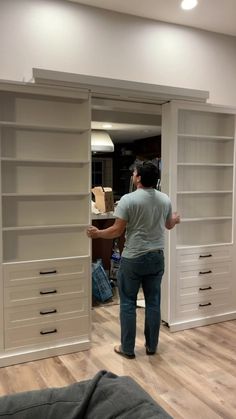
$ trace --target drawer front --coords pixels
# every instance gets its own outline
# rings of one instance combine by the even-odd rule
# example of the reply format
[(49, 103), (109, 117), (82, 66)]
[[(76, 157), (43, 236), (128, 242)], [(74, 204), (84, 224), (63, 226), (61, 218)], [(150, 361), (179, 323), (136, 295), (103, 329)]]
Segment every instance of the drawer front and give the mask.
[(193, 265), (182, 265), (177, 268), (177, 302), (176, 313), (178, 318), (189, 320), (198, 318), (202, 319), (210, 315), (222, 314), (228, 311), (233, 304), (232, 294), (232, 278), (232, 262), (227, 262), (206, 264), (206, 266), (200, 263)]
[(16, 328), (8, 329), (5, 330), (5, 350), (30, 346), (36, 346), (45, 347), (46, 344), (56, 344), (57, 342), (61, 344), (65, 341), (72, 340), (78, 337), (88, 337), (89, 331), (89, 316), (82, 316), (84, 317), (79, 317), (58, 321)]
[(39, 323), (44, 323), (50, 321), (56, 321), (68, 318), (75, 317), (84, 316), (88, 315), (88, 299), (79, 298), (62, 301), (56, 301), (51, 303), (47, 302), (38, 304), (20, 306), (16, 308), (14, 307), (6, 308), (4, 315), (5, 321), (5, 327), (6, 329), (24, 326)]
[(73, 258), (71, 259), (51, 260), (23, 263), (3, 264), (4, 287), (15, 286), (22, 286), (26, 285), (39, 284), (44, 281), (50, 283), (62, 281), (68, 278), (87, 278), (88, 276), (89, 258)]
[(189, 266), (185, 266), (177, 269), (178, 275), (178, 279), (179, 287), (182, 291), (186, 288), (194, 287), (205, 288), (209, 286), (220, 286), (221, 283), (223, 287), (232, 280), (232, 265), (231, 261), (226, 263), (217, 263), (210, 265), (205, 268), (200, 267), (197, 265)]
[(203, 266), (217, 262), (229, 261), (232, 260), (232, 246), (218, 246), (216, 247), (207, 247), (195, 248), (181, 249), (177, 250), (177, 265), (179, 266), (186, 265), (199, 264), (199, 266)]
[(4, 289), (4, 303), (5, 307), (17, 306), (18, 305), (35, 304), (39, 303), (50, 304), (57, 301), (61, 300), (70, 299), (73, 297), (85, 297), (88, 293), (88, 280), (85, 280), (85, 278), (80, 278), (76, 279), (69, 279), (62, 282), (57, 283), (50, 285), (47, 280), (40, 284), (34, 283), (31, 287), (27, 286), (9, 287)]
[(185, 304), (189, 302), (194, 302), (196, 301), (204, 304), (206, 300), (211, 302), (211, 299), (215, 297), (216, 295), (220, 296), (230, 292), (231, 290), (231, 281), (229, 280), (224, 283), (216, 283), (212, 286), (194, 287), (182, 289), (180, 291), (180, 306), (183, 302)]
[(198, 319), (204, 318), (208, 316), (227, 313), (233, 305), (232, 297), (232, 293), (222, 293), (218, 295), (199, 297), (201, 296), (188, 298), (181, 297), (180, 304), (177, 311), (177, 317), (180, 319), (190, 320), (200, 318)]

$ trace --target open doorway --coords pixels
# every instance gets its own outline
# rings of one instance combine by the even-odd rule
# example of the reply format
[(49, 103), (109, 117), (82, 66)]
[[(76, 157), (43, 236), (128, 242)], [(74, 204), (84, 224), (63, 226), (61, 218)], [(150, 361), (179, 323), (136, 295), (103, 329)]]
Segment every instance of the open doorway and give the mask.
[(96, 100), (94, 106), (92, 100), (92, 120), (91, 124), (92, 132), (104, 132), (109, 135), (114, 147), (114, 152), (108, 152), (100, 151), (92, 152), (92, 187), (100, 185), (112, 187), (115, 200), (119, 200), (121, 196), (130, 191), (130, 177), (132, 172), (132, 168), (136, 160), (154, 160), (160, 170), (161, 166), (161, 110), (159, 106), (149, 105), (144, 105), (142, 110), (136, 108), (136, 103), (125, 102), (125, 110), (122, 109), (122, 101), (119, 101), (119, 107), (114, 109), (114, 101), (107, 101), (104, 106), (104, 99), (102, 109), (99, 109), (99, 101)]
[[(95, 100), (94, 104), (92, 100), (92, 119), (91, 124), (92, 132), (104, 132), (109, 135), (114, 147), (114, 152), (104, 152), (104, 147), (101, 146), (101, 150), (92, 151), (92, 187), (96, 186), (111, 187), (113, 191), (115, 205), (123, 195), (133, 190), (132, 179), (132, 173), (136, 162), (150, 160), (159, 168), (159, 178), (161, 178), (161, 108), (159, 105), (145, 104), (139, 104), (131, 102), (113, 101)], [(113, 287), (113, 297), (106, 304), (119, 304), (119, 298), (116, 286), (116, 279), (111, 268), (112, 260), (112, 255), (114, 251), (114, 240), (105, 240), (99, 239), (92, 242), (92, 259), (95, 264), (97, 260), (101, 261), (109, 279)], [(92, 223), (100, 229), (106, 228), (113, 224), (114, 220), (113, 214), (109, 213), (103, 213), (98, 215), (92, 214)], [(122, 252), (124, 243), (124, 237), (123, 236), (117, 240), (120, 254)], [(143, 294), (141, 289), (138, 299), (139, 306), (143, 306)], [(100, 304), (94, 300), (94, 306)]]

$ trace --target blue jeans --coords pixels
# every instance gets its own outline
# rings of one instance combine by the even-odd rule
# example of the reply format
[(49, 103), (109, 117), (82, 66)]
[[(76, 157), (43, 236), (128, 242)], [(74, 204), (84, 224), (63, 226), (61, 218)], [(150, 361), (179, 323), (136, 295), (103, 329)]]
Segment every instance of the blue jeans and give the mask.
[(145, 322), (144, 329), (145, 343), (150, 351), (156, 351), (158, 343), (161, 317), (160, 310), (161, 288), (161, 282), (164, 271), (164, 256), (163, 251), (149, 252), (139, 257), (130, 259), (122, 257), (118, 274), (118, 284), (120, 299), (120, 313), (121, 335), (121, 342), (122, 350), (129, 355), (134, 353), (136, 333), (136, 313), (137, 295), (141, 285), (143, 290), (145, 301)]

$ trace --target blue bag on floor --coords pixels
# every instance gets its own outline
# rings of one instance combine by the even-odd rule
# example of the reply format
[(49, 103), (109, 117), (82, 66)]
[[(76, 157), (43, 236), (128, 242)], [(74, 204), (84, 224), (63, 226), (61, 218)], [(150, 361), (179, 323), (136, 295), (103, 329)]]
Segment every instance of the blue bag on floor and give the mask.
[(109, 279), (100, 261), (96, 263), (92, 264), (92, 291), (93, 297), (97, 300), (101, 302), (104, 302), (113, 297), (112, 288)]

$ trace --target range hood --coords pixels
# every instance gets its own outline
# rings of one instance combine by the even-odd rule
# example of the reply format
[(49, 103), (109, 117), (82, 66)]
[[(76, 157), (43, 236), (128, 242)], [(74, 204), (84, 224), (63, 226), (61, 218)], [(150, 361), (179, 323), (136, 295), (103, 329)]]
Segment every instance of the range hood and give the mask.
[(105, 131), (99, 130), (92, 130), (91, 133), (91, 151), (94, 152), (114, 152), (114, 145), (109, 134)]

